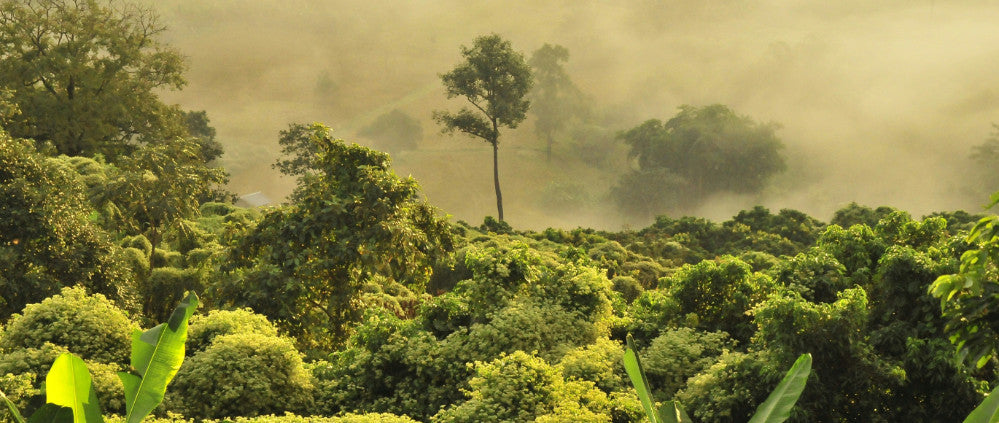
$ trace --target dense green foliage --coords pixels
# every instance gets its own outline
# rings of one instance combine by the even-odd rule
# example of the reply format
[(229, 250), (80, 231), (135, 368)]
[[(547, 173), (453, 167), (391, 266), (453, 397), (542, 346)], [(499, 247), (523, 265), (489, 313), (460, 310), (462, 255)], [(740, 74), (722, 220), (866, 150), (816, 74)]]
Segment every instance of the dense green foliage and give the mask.
[[(662, 214), (690, 208), (718, 193), (758, 194), (785, 165), (775, 125), (758, 123), (723, 106), (683, 107), (669, 122), (651, 120), (612, 139), (612, 129), (584, 122), (583, 98), (562, 67), (569, 52), (546, 44), (527, 61), (498, 35), (480, 37), (462, 50), (463, 62), (441, 77), (449, 97), (467, 100), (470, 108), (434, 114), (445, 130), (463, 132), (492, 144), (495, 170), (500, 131), (522, 123), (533, 100), (539, 138), (577, 150), (596, 166), (607, 166), (609, 151), (628, 144), (634, 166), (611, 191), (627, 212), (655, 218), (648, 227), (611, 232), (588, 229), (523, 231), (504, 222), (497, 170), (494, 174), (499, 218), (486, 217), (480, 226), (452, 222), (424, 199), (415, 180), (394, 174), (387, 154), (339, 140), (322, 124), (292, 124), (278, 136), (283, 156), (273, 167), (298, 180), (287, 204), (250, 210), (226, 203), (224, 170), (206, 165), (222, 154), (206, 114), (162, 105), (151, 89), (181, 84), (179, 55), (155, 42), (155, 17), (114, 1), (0, 0), (0, 357), (0, 389), (23, 411), (60, 412), (42, 404), (64, 384), (42, 382), (86, 373), (103, 409), (134, 423), (153, 410), (157, 421), (318, 422), (640, 422), (654, 401), (704, 422), (745, 422), (754, 414), (798, 356), (813, 355), (808, 382), (788, 421), (958, 421), (976, 406), (999, 380), (997, 298), (999, 291), (999, 218), (944, 211), (918, 219), (901, 210), (851, 204), (835, 212), (829, 224), (792, 209), (747, 208), (724, 222)], [(375, 120), (362, 133), (387, 148), (418, 149), (422, 131), (415, 119), (395, 110)], [(571, 212), (596, 194), (578, 181), (552, 180), (546, 208)], [(621, 357), (644, 361), (649, 395), (632, 390)], [(203, 295), (205, 313), (195, 317), (191, 295), (174, 310), (189, 290)], [(33, 27), (40, 42), (15, 53)], [(102, 78), (112, 78), (100, 94), (93, 89)], [(166, 338), (172, 348), (153, 347)]]
[(29, 143), (13, 139), (0, 129), (0, 206), (0, 292), (0, 319), (5, 319), (25, 306), (55, 294), (64, 286), (82, 285), (94, 292), (101, 293), (116, 301), (126, 301), (131, 290), (130, 275), (124, 271), (118, 260), (119, 250), (111, 241), (107, 233), (88, 218), (92, 212), (86, 200), (84, 188), (73, 172), (64, 168), (55, 159), (48, 159), (36, 152)]
[(193, 418), (218, 418), (232, 416), (252, 416), (287, 412), (304, 411), (311, 401), (312, 386), (300, 356), (289, 339), (252, 333), (219, 336), (205, 349), (196, 353), (183, 364), (168, 395), (168, 408)]
[(187, 134), (184, 115), (176, 106), (169, 106), (160, 101), (156, 91), (163, 88), (181, 88), (185, 82), (182, 75), (184, 65), (180, 54), (156, 40), (163, 29), (152, 11), (118, 0), (4, 0), (0, 5), (0, 87), (11, 90), (13, 102), (22, 112), (6, 126), (13, 135), (53, 145), (58, 153), (73, 155), (103, 154), (112, 160), (129, 153), (138, 142), (153, 143)]
[(116, 363), (124, 365), (128, 363), (131, 331), (138, 326), (102, 295), (87, 296), (82, 288), (64, 288), (59, 295), (52, 296), (37, 304), (28, 305), (21, 314), (16, 314), (7, 321), (0, 342), (0, 352), (9, 354), (21, 349), (31, 348), (40, 349), (47, 343), (65, 347), (71, 352), (85, 359), (105, 363)]

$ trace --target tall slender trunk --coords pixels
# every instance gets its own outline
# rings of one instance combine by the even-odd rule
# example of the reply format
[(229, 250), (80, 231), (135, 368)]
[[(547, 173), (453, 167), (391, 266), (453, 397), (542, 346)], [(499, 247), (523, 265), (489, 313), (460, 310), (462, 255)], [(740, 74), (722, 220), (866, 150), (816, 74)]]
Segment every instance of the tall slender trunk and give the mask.
[(497, 203), (498, 215), (498, 221), (504, 221), (504, 215), (503, 210), (502, 197), (499, 180), (498, 165), (498, 140), (494, 140), (492, 144), (493, 148), (494, 179), (494, 183)]

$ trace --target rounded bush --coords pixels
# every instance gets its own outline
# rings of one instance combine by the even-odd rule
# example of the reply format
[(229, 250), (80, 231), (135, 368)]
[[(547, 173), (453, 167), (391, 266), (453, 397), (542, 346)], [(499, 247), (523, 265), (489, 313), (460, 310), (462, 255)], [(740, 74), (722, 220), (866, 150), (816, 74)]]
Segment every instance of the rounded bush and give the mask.
[(574, 349), (563, 356), (559, 364), (562, 369), (563, 374), (567, 380), (583, 380), (593, 382), (596, 387), (608, 393), (625, 389), (629, 386), (626, 381), (627, 376), (621, 362), (624, 352), (624, 348), (620, 343), (604, 338), (599, 338), (595, 343)]
[(40, 388), (48, 371), (56, 358), (67, 351), (65, 347), (46, 342), (39, 348), (27, 348), (19, 349), (6, 353), (0, 354), (0, 375), (14, 375), (28, 379), (30, 386)]
[(216, 202), (206, 202), (200, 206), (199, 210), (202, 215), (207, 216), (225, 216), (237, 210), (237, 207), (231, 204)]
[(537, 416), (550, 413), (554, 410), (562, 378), (557, 369), (549, 365), (541, 358), (529, 355), (520, 350), (502, 357), (488, 363), (476, 363), (476, 376), (469, 381), (471, 388), (468, 400), (442, 411), (433, 417), (432, 421), (441, 423), (448, 422), (479, 422), (485, 417), (492, 421), (532, 421)]
[(138, 248), (130, 247), (122, 249), (122, 256), (123, 260), (131, 269), (136, 276), (145, 277), (149, 272), (149, 260), (148, 255)]
[[(496, 313), (489, 323), (470, 325), (459, 354), (467, 354), (463, 359), (467, 361), (482, 360), (490, 360), (504, 353), (508, 354), (518, 351), (532, 351), (547, 360), (558, 360), (568, 351), (578, 346), (591, 344), (599, 337), (606, 334), (606, 330), (576, 313), (567, 311), (559, 307), (527, 300), (514, 303)], [(462, 340), (455, 333), (448, 338), (449, 344)]]
[(313, 387), (300, 354), (289, 339), (253, 333), (218, 336), (208, 348), (185, 361), (178, 373), (168, 395), (168, 409), (196, 419), (219, 418), (239, 416), (253, 416), (303, 410), (311, 404)]
[(239, 309), (235, 310), (212, 310), (206, 315), (196, 315), (192, 316), (188, 330), (187, 345), (187, 355), (191, 356), (200, 351), (206, 350), (215, 338), (223, 335), (252, 333), (272, 337), (277, 336), (277, 328), (265, 316), (253, 313), (251, 309)]
[(201, 267), (206, 265), (215, 252), (211, 249), (207, 248), (194, 248), (187, 252), (184, 260), (186, 267)]
[(144, 256), (148, 258), (152, 251), (152, 244), (145, 236), (141, 235), (137, 235), (132, 237), (124, 239), (121, 244), (123, 248), (134, 248), (139, 250), (143, 252)]
[(690, 328), (682, 327), (669, 330), (652, 340), (650, 346), (641, 353), (642, 362), (651, 384), (662, 399), (669, 399), (680, 389), (684, 387), (688, 378), (696, 375), (717, 361), (719, 356), (735, 347), (735, 343), (725, 332), (704, 332)]
[(629, 304), (635, 300), (645, 290), (642, 286), (634, 277), (628, 276), (617, 276), (613, 278), (612, 283), (613, 290), (621, 294), (622, 298)]
[(101, 408), (105, 414), (127, 414), (123, 385), (116, 372), (127, 370), (126, 368), (117, 364), (110, 364), (87, 362), (87, 367), (91, 374), (92, 383), (101, 404)]
[(8, 323), (0, 343), (0, 352), (10, 352), (17, 349), (32, 348), (40, 348), (47, 342), (66, 347), (69, 351), (86, 360), (103, 363), (118, 363), (124, 365), (129, 363), (132, 331), (139, 327), (119, 309), (102, 295), (87, 295), (82, 287), (63, 288), (61, 294), (48, 298), (39, 303), (26, 306), (22, 314), (15, 314)]

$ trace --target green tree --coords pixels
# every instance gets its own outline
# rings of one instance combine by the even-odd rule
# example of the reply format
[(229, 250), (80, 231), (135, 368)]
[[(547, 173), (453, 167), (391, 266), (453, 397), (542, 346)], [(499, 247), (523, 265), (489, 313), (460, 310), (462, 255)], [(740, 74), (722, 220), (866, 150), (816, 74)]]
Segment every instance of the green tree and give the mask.
[(223, 147), (216, 139), (216, 129), (210, 125), (210, 120), (207, 115), (207, 111), (189, 111), (184, 113), (184, 122), (188, 135), (196, 139), (200, 145), (202, 158), (205, 163), (211, 163), (223, 155)]
[(83, 187), (73, 171), (61, 166), (59, 160), (46, 158), (35, 150), (30, 141), (15, 140), (0, 129), (0, 293), (0, 321), (21, 310), (26, 304), (35, 303), (58, 292), (64, 286), (82, 285), (92, 292), (103, 294), (121, 304), (131, 296), (132, 280), (119, 259), (120, 249), (111, 242), (107, 233), (89, 219), (94, 210), (87, 203)]
[[(995, 307), (999, 299), (999, 216), (993, 215), (981, 219), (967, 235), (966, 241), (974, 247), (962, 253), (958, 272), (939, 276), (928, 288), (928, 292), (939, 299), (943, 318), (947, 320), (945, 330), (957, 348), (959, 358), (968, 364), (975, 363), (979, 369), (995, 359), (999, 346), (999, 307)], [(992, 195), (991, 208), (999, 203), (999, 192)]]
[(464, 97), (475, 109), (464, 107), (456, 113), (435, 110), (433, 117), (443, 128), (444, 133), (462, 132), (489, 143), (493, 149), (494, 184), (497, 201), (498, 219), (503, 222), (504, 218), (498, 168), (498, 146), (501, 126), (515, 129), (525, 118), (531, 102), (525, 98), (533, 83), (531, 71), (522, 54), (513, 50), (509, 41), (503, 40), (498, 34), (476, 37), (471, 48), (461, 46), (461, 53), (466, 60), (451, 71), (440, 76), (449, 98)]
[(359, 290), (372, 276), (379, 275), (402, 282), (420, 292), (429, 278), (435, 255), (452, 249), (451, 229), (431, 206), (420, 199), (417, 182), (411, 178), (401, 179), (391, 172), (386, 154), (328, 137), (330, 128), (314, 123), (309, 140), (317, 151), (309, 177), (300, 179), (296, 203), (271, 211), (231, 252), (231, 259), (225, 268), (237, 277), (222, 286), (219, 296), (241, 306), (248, 306), (271, 319), (290, 334), (296, 336), (304, 351), (328, 350), (345, 340), (349, 325), (359, 318)]
[(561, 64), (569, 59), (569, 50), (560, 45), (551, 45), (547, 43), (533, 53), (528, 63), (531, 67), (535, 78), (535, 84), (530, 94), (532, 106), (531, 111), (535, 116), (535, 133), (546, 141), (546, 159), (550, 161), (555, 137), (557, 133), (565, 128), (572, 118), (579, 117), (585, 113), (585, 107), (583, 95), (579, 89), (571, 80)]
[[(220, 168), (209, 167), (204, 164), (201, 145), (197, 140), (189, 138), (176, 138), (165, 142), (142, 146), (134, 154), (122, 159), (120, 167), (113, 168), (107, 184), (103, 189), (98, 200), (101, 204), (110, 205), (117, 223), (128, 232), (145, 234), (152, 246), (150, 257), (155, 256), (157, 247), (162, 240), (164, 231), (185, 219), (199, 215), (200, 200), (217, 186), (227, 182), (227, 174)], [(151, 261), (149, 271), (151, 275), (154, 266)]]
[(182, 77), (184, 65), (180, 54), (155, 40), (157, 35), (164, 30), (151, 10), (113, 0), (2, 0), (0, 4), (0, 87), (13, 91), (13, 101), (23, 112), (7, 128), (12, 135), (52, 143), (60, 153), (71, 155), (91, 155), (99, 152), (113, 160), (134, 148), (137, 142), (152, 142), (184, 134), (183, 114), (177, 107), (164, 104), (155, 92), (163, 88), (180, 89), (185, 83)]
[[(652, 119), (619, 135), (630, 147), (629, 157), (635, 160), (637, 166), (632, 175), (657, 175), (656, 182), (671, 181), (658, 195), (627, 196), (630, 191), (647, 189), (632, 176), (626, 175), (614, 189), (616, 198), (632, 200), (620, 203), (623, 208), (630, 210), (639, 205), (673, 200), (679, 208), (693, 206), (715, 192), (758, 193), (773, 175), (785, 169), (784, 159), (778, 151), (784, 146), (775, 133), (779, 125), (772, 123), (762, 124), (737, 114), (726, 106), (717, 104), (704, 107), (682, 106), (676, 116), (665, 122)], [(663, 177), (662, 172), (674, 178)], [(637, 197), (639, 202), (632, 202)]]
[(281, 147), (282, 157), (273, 163), (272, 167), (285, 175), (300, 178), (297, 186), (304, 186), (301, 178), (313, 171), (318, 167), (319, 146), (312, 138), (331, 138), (332, 131), (327, 127), (317, 124), (292, 123), (287, 129), (280, 131), (278, 143)]

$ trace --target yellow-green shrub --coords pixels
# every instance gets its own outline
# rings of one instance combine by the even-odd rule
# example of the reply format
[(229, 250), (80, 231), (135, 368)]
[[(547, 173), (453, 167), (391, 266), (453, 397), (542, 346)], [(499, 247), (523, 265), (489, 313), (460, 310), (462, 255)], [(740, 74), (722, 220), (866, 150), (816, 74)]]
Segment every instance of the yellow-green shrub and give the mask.
[(104, 363), (117, 363), (125, 365), (129, 362), (132, 330), (139, 327), (103, 295), (87, 295), (83, 289), (77, 288), (63, 288), (60, 294), (44, 300), (40, 303), (26, 306), (22, 314), (15, 314), (8, 323), (0, 341), (0, 352), (10, 352), (17, 349), (32, 348), (40, 348), (47, 342), (66, 347), (69, 351), (86, 360)]
[(168, 409), (198, 419), (261, 415), (305, 410), (311, 404), (313, 387), (308, 373), (304, 368), (301, 356), (289, 339), (252, 333), (219, 336), (203, 351), (186, 360), (177, 374), (168, 394)]
[(186, 350), (188, 356), (192, 356), (196, 353), (205, 350), (216, 337), (224, 335), (253, 333), (272, 337), (277, 336), (277, 329), (265, 316), (253, 313), (251, 309), (239, 309), (235, 310), (212, 310), (206, 315), (194, 315), (190, 320), (187, 339)]

